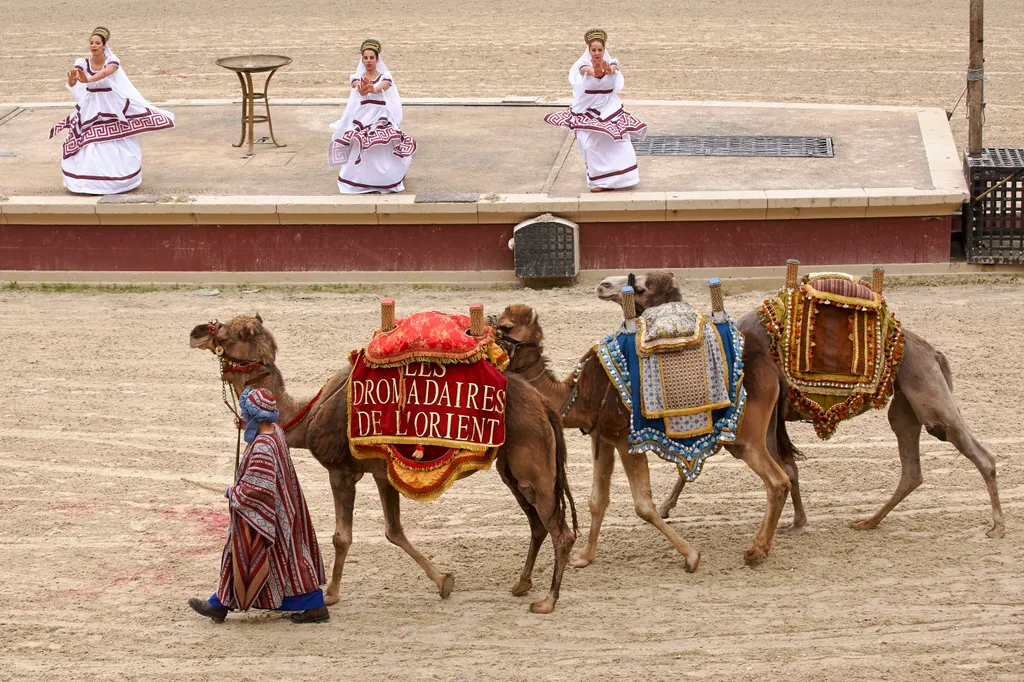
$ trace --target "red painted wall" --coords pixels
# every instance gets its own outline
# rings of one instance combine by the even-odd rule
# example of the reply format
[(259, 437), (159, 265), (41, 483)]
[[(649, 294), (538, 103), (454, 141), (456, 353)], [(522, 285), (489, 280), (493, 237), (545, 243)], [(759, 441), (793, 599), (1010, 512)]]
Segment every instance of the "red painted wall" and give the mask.
[(580, 234), (581, 269), (777, 266), (792, 258), (819, 265), (844, 264), (949, 262), (952, 216), (931, 218), (911, 217), (859, 219), (815, 219), (748, 221), (613, 223), (581, 225)]
[[(192, 225), (84, 226), (0, 225), (0, 270), (167, 271), (344, 271), (513, 270), (513, 254), (507, 247), (513, 225), (397, 225), (393, 226), (247, 225), (196, 226)], [(948, 262), (952, 220), (949, 216), (936, 218), (907, 218), (623, 223), (597, 223), (580, 225), (581, 269), (650, 268), (657, 267), (776, 266), (790, 258), (816, 264)]]

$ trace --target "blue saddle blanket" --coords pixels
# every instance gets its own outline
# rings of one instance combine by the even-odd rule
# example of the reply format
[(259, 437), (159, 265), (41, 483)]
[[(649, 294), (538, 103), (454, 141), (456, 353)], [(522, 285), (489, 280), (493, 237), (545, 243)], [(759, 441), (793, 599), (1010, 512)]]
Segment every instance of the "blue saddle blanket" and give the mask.
[[(671, 375), (662, 371), (659, 377), (675, 376), (676, 386), (652, 387), (652, 361), (656, 358), (644, 351), (638, 356), (636, 344), (637, 335), (622, 329), (607, 335), (594, 348), (606, 372), (619, 393), (621, 400), (631, 413), (630, 452), (636, 454), (654, 452), (660, 457), (675, 464), (681, 477), (690, 483), (700, 475), (705, 460), (720, 451), (723, 446), (735, 441), (746, 402), (746, 391), (742, 384), (744, 338), (730, 318), (723, 322), (705, 322), (705, 334), (717, 335), (721, 343), (713, 343), (722, 351), (706, 363), (707, 374), (693, 376), (691, 371), (687, 379), (679, 379), (680, 373)], [(686, 415), (666, 418), (666, 412), (652, 409), (652, 396), (678, 393), (685, 390), (692, 396), (708, 396), (705, 411), (688, 410)], [(721, 385), (723, 369), (727, 386), (728, 405), (724, 405), (720, 395), (706, 387), (717, 382)], [(693, 386), (679, 386), (678, 381), (695, 382)], [(694, 434), (683, 438), (678, 434)]]

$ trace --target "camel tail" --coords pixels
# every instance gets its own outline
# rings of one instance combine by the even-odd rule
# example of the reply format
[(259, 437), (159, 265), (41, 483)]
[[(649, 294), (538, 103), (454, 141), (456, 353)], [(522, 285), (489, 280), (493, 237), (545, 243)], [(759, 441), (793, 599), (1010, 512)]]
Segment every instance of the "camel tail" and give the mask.
[(563, 430), (559, 415), (552, 407), (546, 406), (548, 420), (554, 432), (556, 449), (556, 468), (555, 493), (556, 503), (563, 514), (565, 509), (565, 501), (567, 500), (571, 511), (572, 525), (574, 534), (579, 535), (577, 512), (568, 482), (567, 471), (567, 450), (564, 438)]
[(950, 392), (953, 392), (953, 380), (951, 367), (947, 358), (942, 352), (936, 349), (935, 351), (936, 355), (936, 359)]
[(779, 455), (782, 460), (791, 459), (804, 459), (804, 454), (794, 445), (789, 437), (785, 419), (779, 418), (776, 425), (776, 436), (777, 448)]
[(788, 459), (805, 459), (804, 455), (792, 442), (789, 436), (786, 426), (786, 415), (788, 411), (788, 386), (784, 383), (780, 383), (780, 395), (776, 406), (775, 417), (776, 426), (775, 431), (776, 445), (780, 460), (784, 461)]

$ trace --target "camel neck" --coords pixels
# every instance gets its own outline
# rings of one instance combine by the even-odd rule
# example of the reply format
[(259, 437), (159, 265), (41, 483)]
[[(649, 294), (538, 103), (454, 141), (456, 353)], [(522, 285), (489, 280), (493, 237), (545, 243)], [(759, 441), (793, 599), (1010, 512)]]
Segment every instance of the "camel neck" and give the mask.
[[(284, 382), (276, 368), (271, 365), (273, 371), (261, 384), (274, 394), (279, 412), (278, 424), (283, 428), (291, 422), (303, 409), (309, 401), (297, 401), (289, 395), (285, 387)], [(300, 422), (285, 432), (286, 442), (290, 448), (306, 448), (306, 436), (307, 430), (305, 424)]]
[[(524, 378), (560, 411), (562, 410), (571, 397), (573, 380), (571, 375), (564, 381), (559, 380), (551, 370), (546, 357), (541, 355), (541, 371), (534, 370), (525, 373)], [(567, 421), (568, 415), (564, 415), (563, 420), (565, 426), (574, 426)]]

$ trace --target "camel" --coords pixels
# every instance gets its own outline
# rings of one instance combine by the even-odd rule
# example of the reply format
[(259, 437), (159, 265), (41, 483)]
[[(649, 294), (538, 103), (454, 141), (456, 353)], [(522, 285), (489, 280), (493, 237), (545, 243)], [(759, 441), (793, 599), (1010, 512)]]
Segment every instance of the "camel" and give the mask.
[[(946, 356), (924, 339), (903, 327), (905, 342), (903, 361), (896, 378), (893, 397), (888, 409), (889, 424), (896, 435), (901, 466), (901, 477), (893, 495), (874, 515), (851, 522), (851, 527), (858, 530), (874, 529), (908, 495), (922, 483), (919, 446), (922, 427), (931, 435), (941, 441), (949, 442), (978, 468), (986, 484), (992, 511), (993, 525), (986, 535), (991, 538), (1002, 538), (1005, 530), (996, 481), (995, 458), (965, 423), (952, 394), (953, 385), (950, 366)], [(743, 424), (745, 429), (752, 416), (758, 425), (766, 419), (769, 425), (768, 445), (773, 455), (782, 465), (792, 484), (793, 522), (778, 529), (781, 534), (799, 535), (806, 531), (807, 519), (800, 493), (796, 458), (801, 454), (789, 439), (785, 422), (806, 419), (788, 400), (788, 381), (767, 351), (769, 338), (756, 313), (752, 312), (738, 320), (737, 327), (745, 335), (746, 347), (743, 358), (747, 375), (770, 376), (780, 385), (778, 404), (770, 406), (769, 414), (754, 414), (769, 407), (764, 403), (749, 402)], [(636, 277), (637, 309), (680, 299), (680, 292), (667, 272), (650, 272)], [(625, 276), (605, 278), (597, 288), (599, 299), (618, 302), (620, 289), (629, 279)], [(665, 519), (676, 503), (684, 483), (681, 478), (659, 508), (659, 514)]]
[[(536, 311), (527, 305), (509, 305), (496, 321), (501, 341), (510, 349), (511, 361), (509, 369), (520, 374), (554, 404), (563, 407), (563, 427), (579, 428), (591, 436), (594, 459), (593, 480), (590, 500), (591, 524), (585, 548), (572, 562), (573, 567), (587, 567), (596, 557), (598, 538), (608, 503), (616, 450), (628, 479), (637, 515), (660, 531), (684, 558), (686, 572), (694, 572), (698, 566), (701, 555), (663, 520), (653, 502), (647, 454), (630, 454), (628, 440), (630, 417), (593, 349), (584, 354), (573, 374), (563, 381), (555, 377), (544, 354), (544, 337)], [(758, 563), (770, 553), (777, 524), (790, 488), (789, 479), (766, 448), (766, 435), (770, 426), (769, 420), (778, 398), (779, 385), (773, 368), (763, 362), (753, 367), (746, 365), (744, 381), (748, 403), (737, 440), (726, 447), (731, 454), (746, 463), (763, 481), (767, 494), (767, 507), (752, 546), (744, 552), (747, 564)], [(636, 288), (638, 313), (646, 299), (662, 288), (674, 292), (675, 300), (682, 300), (671, 274), (664, 273), (664, 281), (653, 275)], [(767, 342), (760, 344), (747, 342), (745, 355), (770, 357)]]
[[(454, 586), (454, 575), (441, 571), (409, 542), (401, 525), (399, 492), (389, 483), (385, 461), (377, 459), (356, 459), (349, 451), (347, 431), (347, 396), (345, 388), (350, 371), (348, 367), (332, 376), (312, 401), (295, 400), (286, 390), (284, 378), (276, 365), (277, 343), (259, 315), (238, 315), (227, 324), (214, 322), (197, 325), (190, 334), (190, 347), (214, 351), (221, 347), (222, 379), (238, 394), (247, 386), (265, 387), (275, 394), (289, 447), (308, 449), (328, 471), (335, 506), (334, 563), (324, 600), (330, 605), (338, 602), (344, 564), (352, 542), (352, 522), (356, 483), (367, 473), (373, 475), (384, 511), (386, 538), (414, 558), (437, 587), (441, 598), (448, 598)], [(507, 374), (506, 438), (494, 462), (502, 481), (506, 484), (528, 518), (532, 535), (526, 561), (512, 592), (517, 597), (531, 590), (534, 563), (547, 534), (554, 544), (555, 564), (549, 594), (529, 605), (532, 613), (551, 613), (558, 599), (561, 581), (578, 530), (575, 507), (567, 483), (565, 467), (566, 452), (558, 413), (532, 388), (518, 376)], [(573, 527), (568, 529), (565, 518), (566, 500), (571, 510)]]

